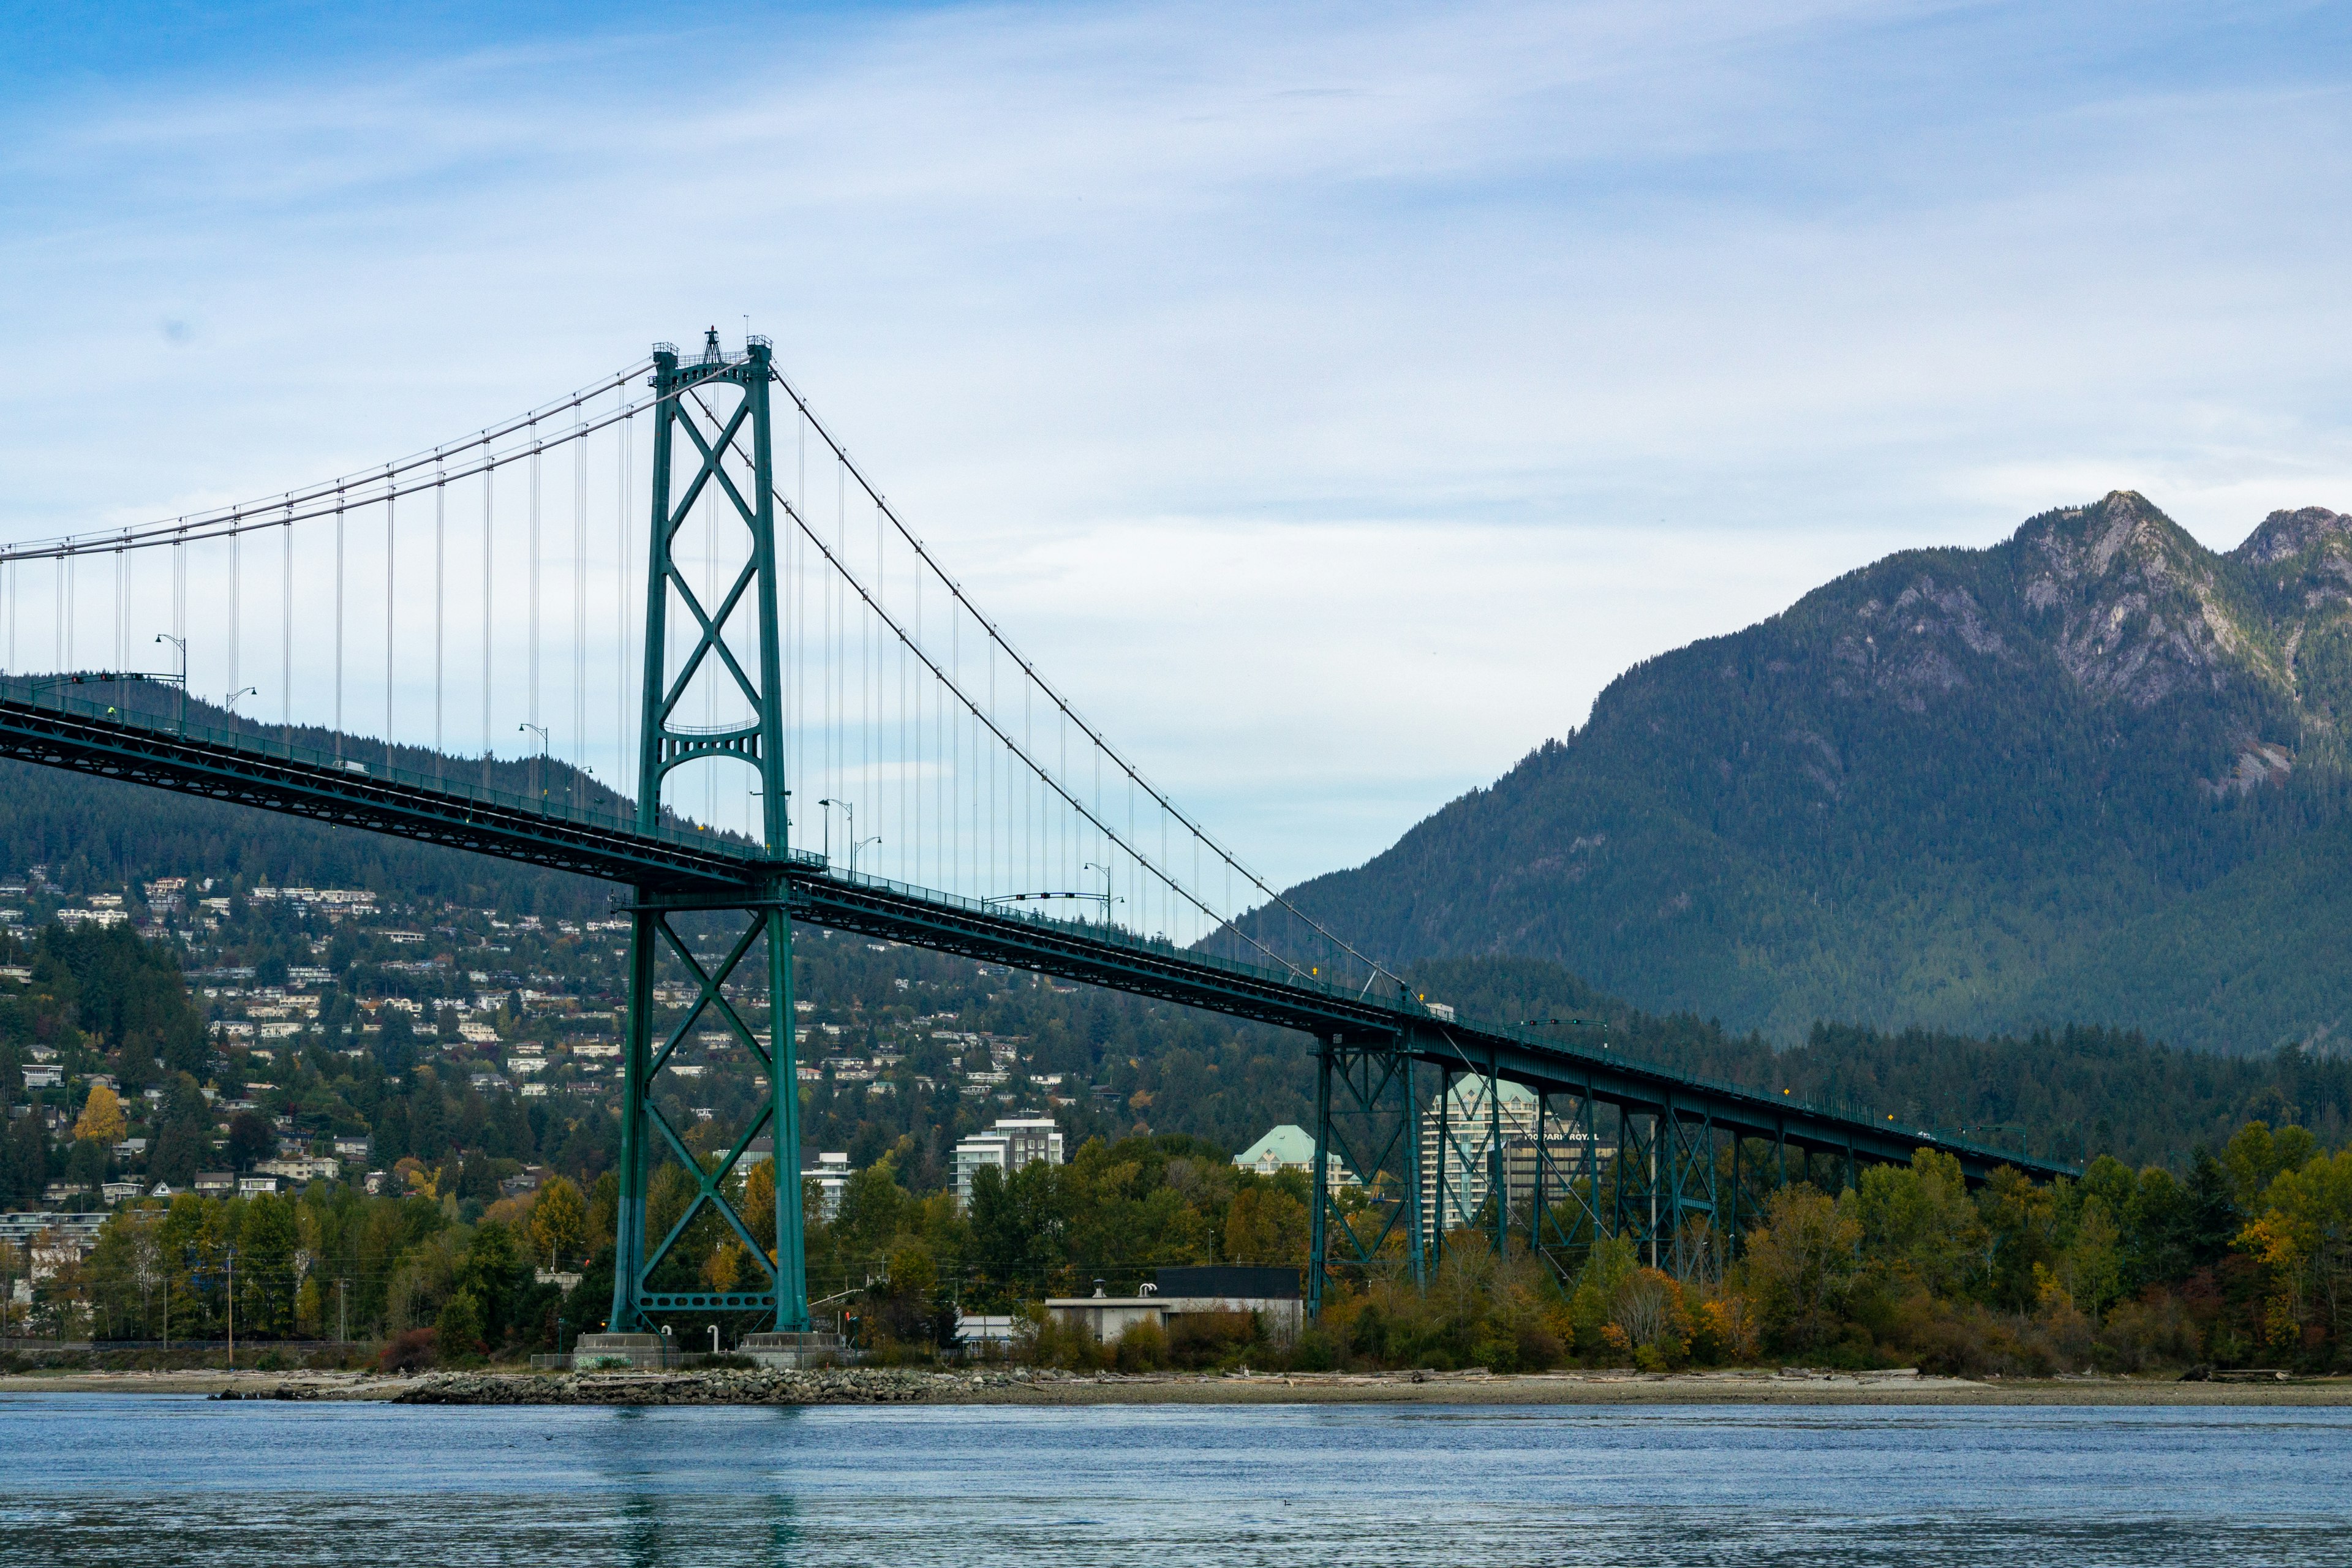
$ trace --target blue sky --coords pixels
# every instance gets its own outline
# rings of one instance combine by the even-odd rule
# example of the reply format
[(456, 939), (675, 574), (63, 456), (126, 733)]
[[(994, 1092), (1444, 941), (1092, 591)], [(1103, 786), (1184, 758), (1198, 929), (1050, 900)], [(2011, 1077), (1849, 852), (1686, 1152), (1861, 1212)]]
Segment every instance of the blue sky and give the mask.
[(9, 6), (0, 71), (0, 321), (17, 357), (0, 426), (10, 537), (140, 518), (280, 489), (434, 443), (582, 383), (709, 321), (761, 331), (896, 501), (1081, 703), (1246, 851), (1286, 877), (1363, 859), (1423, 813), (1580, 721), (1600, 686), (1633, 659), (1767, 616), (1826, 577), (1910, 544), (1991, 542), (2035, 510), (2136, 487), (2220, 547), (2279, 505), (2352, 505), (2346, 371), (2351, 29), (2340, 6), (1815, 4), (1387, 6)]

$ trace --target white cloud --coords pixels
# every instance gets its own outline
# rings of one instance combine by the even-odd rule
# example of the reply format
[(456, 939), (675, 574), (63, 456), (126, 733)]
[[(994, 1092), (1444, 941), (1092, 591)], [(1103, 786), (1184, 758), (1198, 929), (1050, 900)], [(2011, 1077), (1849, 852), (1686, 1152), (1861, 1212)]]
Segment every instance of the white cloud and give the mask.
[(1580, 720), (1600, 685), (1633, 658), (1772, 613), (1818, 580), (1903, 545), (1990, 542), (2032, 510), (2133, 486), (2222, 546), (2273, 505), (2352, 502), (2340, 374), (2347, 97), (2324, 53), (2210, 36), (2196, 12), (1864, 5), (1492, 5), (1469, 8), (1013, 7), (541, 42), (363, 72), (302, 63), (27, 106), (0, 188), (0, 317), (24, 364), (0, 423), (16, 536), (280, 488), (457, 435), (714, 321), (733, 334), (745, 310), (908, 517), (1092, 714), (1242, 847), (1286, 878), (1364, 858), (1412, 819)]

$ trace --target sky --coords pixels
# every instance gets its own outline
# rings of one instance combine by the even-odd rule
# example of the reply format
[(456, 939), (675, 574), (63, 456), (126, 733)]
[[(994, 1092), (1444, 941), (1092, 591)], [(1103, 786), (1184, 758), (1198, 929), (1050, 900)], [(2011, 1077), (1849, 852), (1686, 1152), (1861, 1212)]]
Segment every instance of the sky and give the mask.
[(1279, 882), (1363, 861), (1426, 814), (1581, 722), (1601, 687), (1635, 660), (1769, 616), (1827, 579), (1900, 548), (1995, 542), (2034, 511), (2136, 488), (2213, 547), (2231, 546), (2273, 507), (2352, 505), (2345, 360), (2352, 233), (2352, 18), (2322, 5), (1795, 4), (410, 6), (6, 5), (0, 62), (0, 321), (17, 371), (0, 390), (0, 539), (109, 526), (283, 489), (459, 437), (716, 325), (770, 335), (791, 377), (977, 600), (1148, 771)]

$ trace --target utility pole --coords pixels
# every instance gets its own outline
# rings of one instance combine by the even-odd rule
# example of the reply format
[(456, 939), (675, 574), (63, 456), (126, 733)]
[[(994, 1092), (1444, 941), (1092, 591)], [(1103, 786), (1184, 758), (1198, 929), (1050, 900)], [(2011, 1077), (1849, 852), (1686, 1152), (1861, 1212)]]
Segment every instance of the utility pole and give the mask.
[(347, 1280), (339, 1277), (337, 1281), (339, 1302), (339, 1345), (348, 1345), (347, 1291)]
[(230, 1370), (234, 1370), (235, 1283), (234, 1268), (236, 1250), (234, 1245), (226, 1248), (227, 1277), (227, 1362)]

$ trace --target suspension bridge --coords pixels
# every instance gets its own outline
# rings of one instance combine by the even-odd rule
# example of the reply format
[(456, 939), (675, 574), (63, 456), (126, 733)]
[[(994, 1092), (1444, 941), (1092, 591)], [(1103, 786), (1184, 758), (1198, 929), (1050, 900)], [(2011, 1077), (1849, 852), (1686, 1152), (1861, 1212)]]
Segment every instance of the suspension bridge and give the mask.
[[(2069, 1168), (1885, 1118), (1687, 1076), (1522, 1026), (1461, 1019), (1295, 907), (1112, 744), (977, 605), (780, 372), (763, 338), (725, 347), (714, 331), (693, 353), (671, 347), (552, 404), (375, 468), (241, 505), (0, 548), (0, 755), (493, 856), (620, 883), (632, 922), (615, 1274), (608, 1331), (644, 1331), (665, 1311), (744, 1311), (786, 1337), (811, 1331), (797, 1187), (777, 1183), (772, 1259), (728, 1194), (755, 1139), (789, 1159), (800, 1149), (792, 946), (796, 923), (854, 932), (1300, 1031), (1313, 1039), (1317, 1070), (1309, 1310), (1334, 1277), (1386, 1266), (1425, 1279), (1460, 1222), (1566, 1266), (1602, 1235), (1623, 1236), (1684, 1274), (1717, 1263), (1795, 1159), (1850, 1183), (1857, 1166), (1941, 1149), (1976, 1183), (2004, 1163), (2046, 1178)], [(681, 1043), (712, 1028), (734, 1037), (764, 1083), (758, 1110), (716, 1161), (698, 1159), (657, 1101)], [(674, 1255), (703, 1215), (715, 1215), (765, 1272), (742, 1290), (699, 1289)], [(663, 1237), (646, 1231), (650, 1174), (665, 1160), (688, 1173), (694, 1198)], [(1525, 1089), (1505, 1137), (1502, 1084)], [(478, 742), (478, 767), (448, 751)]]

